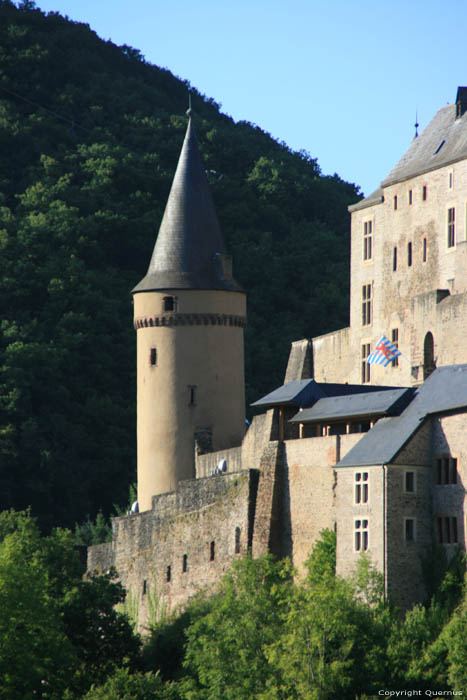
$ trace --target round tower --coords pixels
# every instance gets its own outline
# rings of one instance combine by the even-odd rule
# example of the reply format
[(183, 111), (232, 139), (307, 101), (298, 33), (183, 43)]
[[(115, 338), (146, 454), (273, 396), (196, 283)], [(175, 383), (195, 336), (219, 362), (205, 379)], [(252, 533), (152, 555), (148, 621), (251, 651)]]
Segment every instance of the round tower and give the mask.
[(243, 332), (246, 321), (246, 295), (233, 278), (231, 257), (227, 254), (215, 212), (193, 125), (190, 117), (181, 154), (147, 274), (134, 289), (134, 324), (137, 331), (137, 413), (138, 499), (140, 511), (151, 509), (153, 495), (175, 490), (180, 480), (194, 478), (195, 442), (202, 451), (225, 449), (240, 444), (245, 430)]

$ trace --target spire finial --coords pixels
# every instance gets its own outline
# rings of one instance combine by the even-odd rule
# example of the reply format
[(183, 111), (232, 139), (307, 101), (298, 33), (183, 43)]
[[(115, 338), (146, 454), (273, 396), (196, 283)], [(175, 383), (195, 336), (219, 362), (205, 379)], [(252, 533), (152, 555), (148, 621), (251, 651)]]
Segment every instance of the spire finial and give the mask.
[(190, 118), (193, 112), (191, 104), (191, 93), (189, 90), (188, 94), (189, 100), (189, 106), (187, 111), (186, 112), (187, 116)]
[(415, 126), (415, 137), (413, 138), (417, 138), (418, 136), (418, 129), (419, 125), (418, 120), (418, 111), (416, 108), (416, 118), (414, 126)]

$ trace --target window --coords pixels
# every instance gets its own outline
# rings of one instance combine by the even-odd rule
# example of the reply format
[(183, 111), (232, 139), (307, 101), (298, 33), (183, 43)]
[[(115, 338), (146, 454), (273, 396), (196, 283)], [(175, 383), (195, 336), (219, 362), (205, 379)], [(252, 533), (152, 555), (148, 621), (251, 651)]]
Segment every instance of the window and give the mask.
[(412, 205), (413, 201), (413, 192), (411, 188), (408, 193), (408, 197), (409, 205)]
[(422, 243), (422, 256), (423, 262), (426, 262), (427, 260), (427, 239), (428, 238), (424, 237)]
[(398, 198), (396, 194), (393, 199), (393, 202), (394, 210), (397, 210), (398, 206)]
[(450, 172), (448, 178), (448, 185), (449, 189), (452, 189), (453, 187), (453, 172)]
[(157, 349), (155, 348), (151, 348), (150, 351), (149, 360), (149, 364), (152, 366), (156, 366), (157, 364)]
[(360, 520), (355, 520), (354, 533), (354, 547), (356, 552), (367, 551), (369, 545), (368, 522), (367, 518)]
[(407, 248), (407, 262), (409, 267), (412, 266), (412, 242), (409, 242)]
[(175, 297), (171, 296), (167, 296), (163, 297), (163, 311), (166, 312), (171, 312), (175, 311)]
[(184, 554), (183, 556), (182, 567), (182, 571), (183, 573), (187, 572), (187, 554)]
[(236, 527), (235, 532), (235, 554), (239, 554), (241, 550), (240, 539), (241, 532), (240, 527)]
[(215, 541), (211, 541), (210, 544), (210, 561), (214, 561), (215, 557)]
[(432, 373), (435, 368), (434, 347), (434, 339), (432, 334), (429, 330), (425, 336), (424, 343), (424, 353), (423, 378), (425, 379)]
[(143, 587), (142, 594), (145, 595), (146, 595), (147, 591), (147, 581), (145, 580), (143, 580)]
[(364, 504), (368, 503), (368, 472), (356, 472), (355, 475), (355, 504)]
[(422, 192), (422, 200), (425, 201), (427, 200), (427, 186), (425, 185), (423, 185)]
[[(394, 346), (398, 349), (399, 347), (399, 339), (398, 328), (394, 328), (396, 329), (392, 329), (391, 336), (391, 340)], [(399, 357), (395, 357), (391, 362), (391, 366), (396, 368), (399, 364)]]
[(438, 532), (438, 539), (440, 544), (454, 544), (458, 542), (458, 537), (457, 518), (450, 516), (446, 516), (437, 518)]
[(372, 320), (372, 284), (366, 284), (362, 286), (362, 326), (370, 325)]
[(411, 542), (415, 541), (415, 518), (404, 518), (405, 542)]
[(362, 362), (361, 366), (362, 374), (361, 372), (362, 379), (362, 383), (366, 383), (370, 382), (370, 369), (371, 365), (367, 363), (367, 359), (370, 354), (370, 344), (362, 344)]
[(169, 582), (171, 581), (171, 565), (167, 566), (166, 575), (166, 581)]
[(393, 271), (396, 271), (397, 269), (397, 247), (394, 247), (393, 250)]
[(189, 391), (189, 405), (191, 406), (195, 406), (196, 404), (196, 398), (197, 386), (193, 385), (189, 385), (188, 387)]
[(455, 208), (453, 207), (448, 209), (447, 218), (447, 245), (449, 248), (455, 246)]
[(443, 456), (436, 459), (435, 468), (435, 481), (436, 485), (446, 485), (457, 484), (457, 458), (449, 456)]
[(415, 493), (415, 472), (413, 471), (406, 471), (404, 475), (404, 489), (405, 493)]
[(364, 222), (363, 239), (363, 260), (372, 260), (372, 220)]

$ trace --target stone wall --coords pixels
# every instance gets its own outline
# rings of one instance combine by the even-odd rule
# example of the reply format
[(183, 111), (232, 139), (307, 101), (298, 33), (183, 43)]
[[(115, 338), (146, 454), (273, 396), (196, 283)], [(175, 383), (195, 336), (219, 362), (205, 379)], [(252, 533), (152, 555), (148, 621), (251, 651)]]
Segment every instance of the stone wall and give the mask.
[(113, 541), (111, 545), (102, 545), (88, 548), (88, 570), (96, 569), (103, 571), (114, 565), (123, 584), (137, 609), (141, 628), (153, 617), (156, 603), (162, 604), (171, 609), (184, 603), (200, 589), (214, 590), (220, 579), (236, 557), (244, 555), (251, 545), (252, 525), (256, 504), (257, 472), (252, 470), (231, 474), (181, 482), (176, 492), (154, 496), (152, 510), (113, 519)]
[(207, 477), (213, 475), (220, 462), (225, 459), (227, 472), (236, 472), (242, 469), (242, 447), (235, 447), (228, 449), (201, 455), (196, 455), (195, 459), (196, 477), (197, 479)]

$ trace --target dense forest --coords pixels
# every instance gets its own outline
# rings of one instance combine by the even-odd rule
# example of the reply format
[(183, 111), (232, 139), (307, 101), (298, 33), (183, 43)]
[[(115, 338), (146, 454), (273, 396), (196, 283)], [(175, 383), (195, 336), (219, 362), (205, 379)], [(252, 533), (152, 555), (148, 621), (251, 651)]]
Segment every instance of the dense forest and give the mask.
[(402, 616), (383, 596), (382, 578), (363, 555), (353, 580), (344, 580), (335, 575), (335, 533), (325, 530), (310, 556), (304, 580), (294, 583), (290, 561), (277, 562), (270, 556), (237, 560), (211, 596), (200, 594), (183, 610), (169, 616), (150, 581), (148, 592), (152, 600), (150, 619), (142, 637), (133, 630), (132, 615), (138, 614), (134, 601), (124, 601), (124, 593), (111, 574), (84, 580), (69, 531), (57, 531), (43, 537), (33, 519), (26, 513), (0, 513), (0, 698), (7, 700), (81, 700), (366, 700), (383, 697), (462, 695), (467, 685), (467, 597), (463, 580), (466, 565), (460, 551), (447, 566), (442, 552), (433, 551), (438, 577), (427, 606), (418, 605)]
[(234, 258), (235, 276), (249, 293), (248, 328), (246, 334), (247, 402), (251, 402), (282, 382), (290, 341), (320, 334), (347, 324), (348, 297), (349, 225), (347, 206), (360, 198), (358, 188), (335, 177), (322, 176), (317, 161), (305, 152), (294, 152), (251, 123), (235, 123), (215, 102), (169, 72), (146, 62), (138, 49), (103, 41), (88, 27), (53, 13), (45, 14), (29, 0), (16, 4), (0, 0), (0, 509), (31, 507), (43, 528), (74, 523), (127, 502), (128, 486), (135, 478), (135, 347), (130, 291), (146, 272), (184, 137), (189, 89), (192, 96), (196, 127), (221, 225)]

